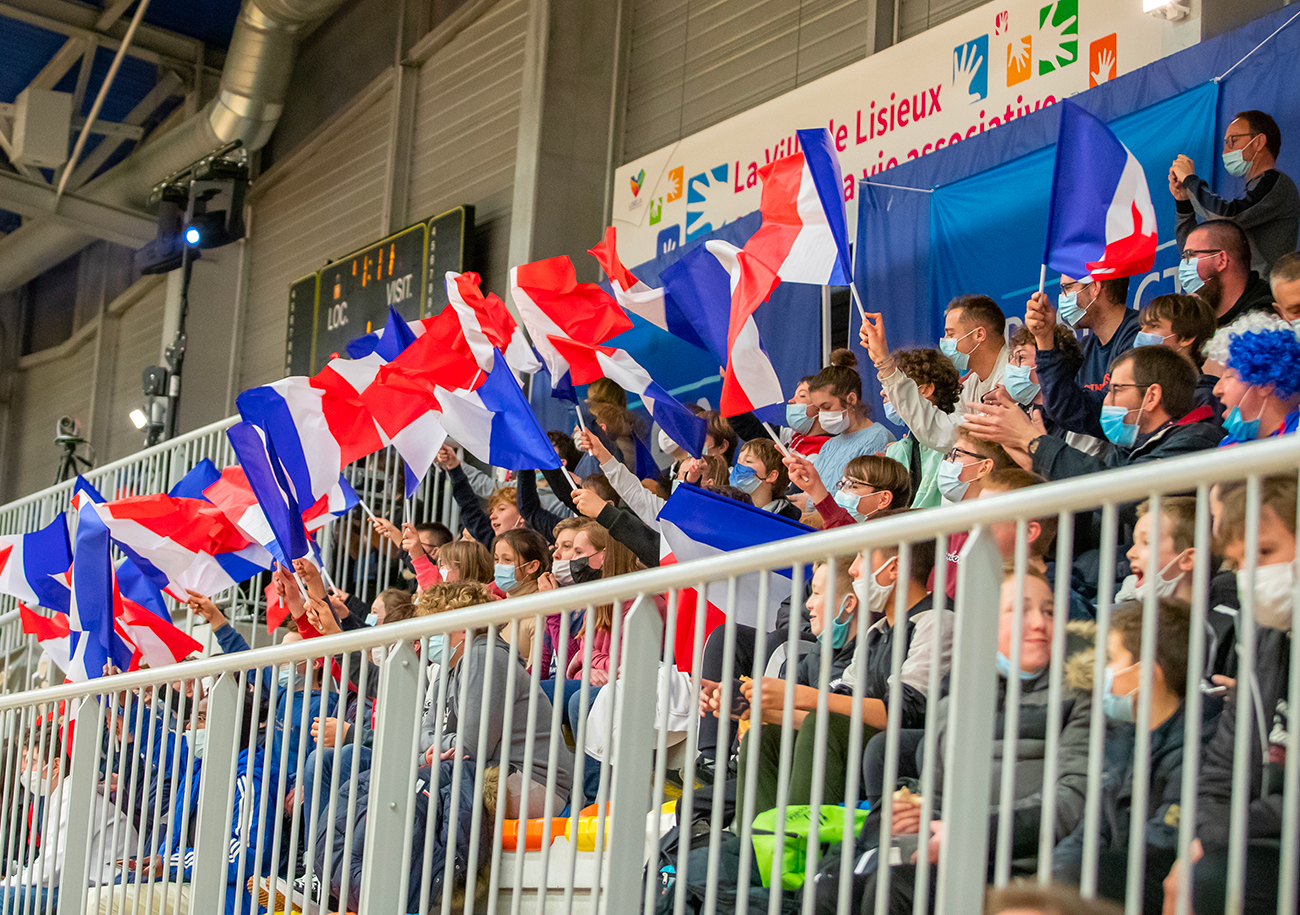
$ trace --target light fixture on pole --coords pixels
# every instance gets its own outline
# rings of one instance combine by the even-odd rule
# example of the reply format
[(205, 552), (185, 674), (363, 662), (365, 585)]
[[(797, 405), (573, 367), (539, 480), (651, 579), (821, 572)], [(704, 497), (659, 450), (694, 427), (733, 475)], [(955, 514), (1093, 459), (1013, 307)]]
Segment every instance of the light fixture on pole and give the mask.
[(1190, 13), (1190, 7), (1179, 0), (1143, 0), (1143, 11), (1147, 14), (1173, 22), (1179, 21), (1187, 17)]

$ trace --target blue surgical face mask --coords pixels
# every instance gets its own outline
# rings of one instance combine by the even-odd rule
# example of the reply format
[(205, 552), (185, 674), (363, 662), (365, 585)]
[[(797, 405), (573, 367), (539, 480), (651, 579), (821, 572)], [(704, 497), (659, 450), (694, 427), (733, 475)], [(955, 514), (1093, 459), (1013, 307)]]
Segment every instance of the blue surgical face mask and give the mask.
[(378, 615), (372, 612), (365, 617), (365, 625), (372, 627), (378, 625)]
[[(845, 614), (845, 609), (850, 596), (846, 595), (842, 600), (837, 614), (830, 622), (831, 644), (833, 649), (838, 650), (847, 642), (850, 627), (854, 617), (853, 613)], [(825, 636), (828, 627), (824, 626), (819, 634), (819, 639)]]
[(1163, 345), (1166, 337), (1162, 335), (1143, 331), (1138, 333), (1134, 340), (1134, 348), (1138, 347), (1152, 345)]
[[(996, 664), (999, 674), (1006, 679), (1010, 679), (1011, 673), (1011, 664), (1010, 660), (1006, 655), (999, 651), (996, 658)], [(1019, 671), (1019, 675), (1022, 682), (1028, 682), (1033, 680), (1040, 675), (1043, 671), (1024, 671), (1023, 669)]]
[(729, 479), (730, 485), (748, 494), (755, 492), (762, 482), (753, 468), (744, 464), (738, 463), (730, 469)]
[(1138, 422), (1130, 423), (1126, 421), (1128, 414), (1133, 411), (1118, 405), (1103, 405), (1100, 418), (1100, 422), (1105, 437), (1112, 443), (1121, 447), (1131, 447), (1135, 444), (1138, 432)]
[(884, 402), (883, 406), (884, 418), (889, 422), (896, 425), (901, 426), (905, 425), (899, 416), (892, 402)]
[(1027, 405), (1033, 402), (1040, 390), (1040, 385), (1032, 380), (1031, 374), (1033, 369), (1027, 366), (1020, 366), (1008, 364), (1004, 367), (1003, 384), (1008, 394), (1021, 405)]
[(1240, 410), (1239, 406), (1234, 406), (1224, 420), (1224, 428), (1230, 438), (1238, 442), (1253, 441), (1258, 438), (1260, 423), (1260, 417), (1250, 420), (1246, 420)]
[(793, 403), (786, 403), (786, 425), (798, 433), (807, 434), (815, 421), (815, 415), (809, 415), (807, 411), (807, 404)]
[(516, 589), (518, 585), (516, 577), (516, 566), (507, 564), (497, 563), (494, 566), (494, 581), (498, 588), (503, 591), (508, 593)]
[[(1105, 670), (1103, 681), (1102, 704), (1102, 710), (1106, 717), (1118, 722), (1131, 723), (1135, 721), (1134, 701), (1136, 690), (1125, 695), (1115, 695), (1112, 691), (1115, 678), (1118, 671), (1108, 666)], [(1126, 671), (1137, 665), (1131, 665)]]
[(968, 371), (970, 354), (959, 351), (958, 346), (959, 342), (974, 333), (974, 329), (958, 338), (943, 337), (939, 341), (939, 348), (943, 355), (948, 357), (959, 374), (964, 374)]
[(292, 665), (285, 665), (280, 670), (278, 676), (278, 683), (281, 690), (287, 690), (291, 684), (294, 671)]
[(1193, 257), (1184, 257), (1179, 263), (1177, 275), (1183, 291), (1188, 294), (1194, 294), (1205, 284), (1198, 272), (1198, 259)]
[(965, 468), (964, 464), (954, 461), (944, 460), (939, 465), (937, 477), (937, 486), (943, 496), (951, 502), (958, 502), (963, 499), (970, 485), (968, 481), (961, 481), (960, 477)]
[(1252, 163), (1244, 159), (1243, 150), (1232, 150), (1222, 154), (1222, 160), (1225, 171), (1229, 174), (1235, 177), (1242, 177), (1248, 172)]
[(1058, 314), (1063, 321), (1073, 328), (1078, 322), (1086, 314), (1092, 303), (1085, 307), (1078, 304), (1078, 289), (1069, 293), (1062, 292), (1058, 297)]
[(864, 496), (858, 495), (841, 490), (834, 494), (834, 501), (851, 515), (856, 522), (863, 522), (878, 511), (878, 507), (870, 512), (864, 513), (860, 511), (859, 507)]

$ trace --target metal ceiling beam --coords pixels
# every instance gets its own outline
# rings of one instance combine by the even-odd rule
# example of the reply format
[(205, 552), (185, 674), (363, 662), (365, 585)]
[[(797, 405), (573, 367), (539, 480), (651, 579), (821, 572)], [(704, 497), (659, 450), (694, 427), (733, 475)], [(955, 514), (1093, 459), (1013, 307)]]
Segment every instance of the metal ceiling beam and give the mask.
[[(121, 126), (141, 128), (137, 126), (145, 123), (167, 99), (181, 90), (184, 82), (173, 71), (166, 71), (161, 77), (157, 85), (123, 119)], [(89, 180), (110, 157), (126, 142), (126, 138), (113, 138), (107, 135), (105, 140), (84, 157), (69, 181), (69, 188), (74, 191)]]
[[(123, 139), (138, 140), (142, 138), (144, 131), (142, 127), (133, 125), (129, 123), (105, 121), (97, 119), (91, 129), (91, 133), (105, 136), (117, 137)], [(10, 103), (0, 103), (0, 119), (12, 121), (14, 115), (14, 105)], [(71, 127), (75, 130), (83, 127), (87, 118), (83, 116), (76, 116), (71, 119)]]
[[(66, 0), (4, 0), (0, 5), (0, 14), (51, 31), (84, 41), (92, 37), (97, 38), (102, 46), (115, 51), (128, 26), (118, 21), (101, 31), (96, 27), (104, 11), (91, 6)], [(171, 63), (183, 63), (191, 67), (207, 51), (205, 66), (220, 68), (224, 55), (208, 50), (200, 40), (143, 23), (138, 30), (128, 53), (132, 56), (157, 64), (165, 59)]]
[(65, 193), (58, 203), (58, 211), (54, 213), (55, 191), (47, 185), (7, 172), (0, 172), (0, 209), (6, 209), (24, 216), (59, 222), (108, 241), (138, 249), (156, 236), (157, 224), (155, 218), (146, 213), (108, 205)]

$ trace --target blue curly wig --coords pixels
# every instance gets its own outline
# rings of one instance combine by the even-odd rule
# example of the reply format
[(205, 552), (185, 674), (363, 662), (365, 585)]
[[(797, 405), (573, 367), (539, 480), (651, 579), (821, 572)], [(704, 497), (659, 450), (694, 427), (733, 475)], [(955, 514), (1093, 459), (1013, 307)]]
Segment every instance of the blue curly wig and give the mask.
[(1274, 329), (1242, 333), (1232, 337), (1229, 344), (1229, 365), (1245, 383), (1254, 386), (1272, 386), (1277, 396), (1286, 399), (1300, 391), (1300, 341), (1293, 330)]

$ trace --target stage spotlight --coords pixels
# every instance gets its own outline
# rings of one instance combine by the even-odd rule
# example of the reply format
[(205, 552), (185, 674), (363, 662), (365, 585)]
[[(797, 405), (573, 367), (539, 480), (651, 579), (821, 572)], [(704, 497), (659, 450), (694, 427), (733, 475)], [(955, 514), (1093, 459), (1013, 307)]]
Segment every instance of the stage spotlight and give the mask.
[(137, 408), (130, 410), (129, 417), (134, 427), (138, 430), (143, 430), (148, 423), (148, 418), (142, 409)]

